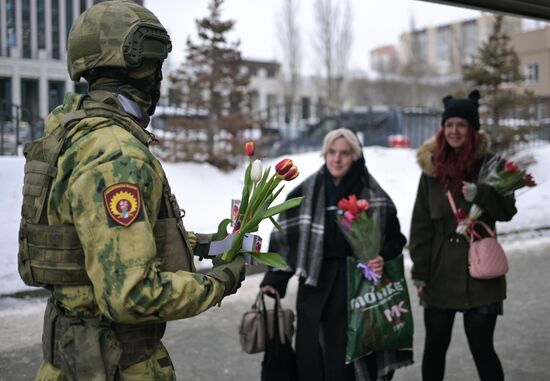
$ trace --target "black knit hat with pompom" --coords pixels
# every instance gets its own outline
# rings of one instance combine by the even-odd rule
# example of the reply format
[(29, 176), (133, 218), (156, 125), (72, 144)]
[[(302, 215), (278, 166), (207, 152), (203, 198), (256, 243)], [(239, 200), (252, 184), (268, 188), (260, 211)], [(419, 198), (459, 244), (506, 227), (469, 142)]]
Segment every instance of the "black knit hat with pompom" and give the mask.
[(478, 100), (480, 99), (480, 92), (476, 89), (471, 92), (468, 96), (468, 98), (455, 98), (449, 95), (443, 98), (444, 110), (442, 116), (442, 127), (447, 119), (453, 117), (459, 117), (467, 120), (474, 129), (479, 130), (480, 126), (479, 114), (478, 110), (479, 106)]

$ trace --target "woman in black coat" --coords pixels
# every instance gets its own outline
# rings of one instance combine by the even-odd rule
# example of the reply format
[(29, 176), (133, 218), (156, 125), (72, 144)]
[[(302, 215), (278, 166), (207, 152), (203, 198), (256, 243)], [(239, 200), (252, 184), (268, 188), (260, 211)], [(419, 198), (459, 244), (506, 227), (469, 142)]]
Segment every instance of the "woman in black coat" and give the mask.
[[(435, 137), (426, 142), (416, 153), (422, 172), (412, 217), (409, 249), (413, 263), (412, 278), (418, 290), (424, 309), (424, 322), (426, 334), (422, 368), (423, 380), (444, 380), (446, 354), (451, 338), (454, 319), (457, 312), (462, 312), (468, 342), (481, 380), (503, 380), (503, 370), (493, 345), (493, 335), (498, 315), (502, 314), (504, 300), (506, 296), (506, 282), (504, 276), (485, 280), (471, 278), (468, 271), (468, 237), (456, 233), (457, 221), (445, 193), (450, 191), (457, 206), (467, 212), (474, 202), (484, 211), (480, 219), (493, 229), (496, 221), (509, 221), (516, 212), (514, 197), (501, 195), (492, 187), (486, 184), (475, 185), (482, 164), (492, 157), (489, 151), (489, 137), (480, 130), (478, 107), (479, 92), (474, 90), (467, 99), (444, 98), (445, 109), (442, 118), (442, 127)], [(479, 234), (487, 236), (486, 232), (479, 230)]]
[(279, 221), (286, 234), (275, 230), (271, 237), (269, 249), (284, 255), (291, 271), (268, 271), (260, 286), (266, 292), (278, 291), (281, 296), (285, 295), (288, 281), (293, 274), (299, 275), (299, 285), (296, 305), (297, 313), (296, 354), (300, 381), (319, 380), (329, 381), (336, 380), (341, 381), (391, 379), (394, 369), (412, 363), (412, 351), (393, 351), (373, 353), (351, 364), (345, 365), (347, 317), (346, 276), (346, 256), (353, 256), (352, 250), (336, 223), (336, 213), (338, 200), (351, 195), (366, 199), (370, 205), (369, 210), (378, 218), (382, 243), (379, 255), (367, 264), (380, 275), (385, 261), (399, 256), (406, 241), (401, 232), (396, 210), (392, 201), (367, 171), (359, 142), (354, 133), (347, 129), (338, 129), (328, 133), (324, 140), (323, 153), (325, 164), (290, 193), (288, 197), (306, 196), (300, 207), (290, 210), (280, 216)]

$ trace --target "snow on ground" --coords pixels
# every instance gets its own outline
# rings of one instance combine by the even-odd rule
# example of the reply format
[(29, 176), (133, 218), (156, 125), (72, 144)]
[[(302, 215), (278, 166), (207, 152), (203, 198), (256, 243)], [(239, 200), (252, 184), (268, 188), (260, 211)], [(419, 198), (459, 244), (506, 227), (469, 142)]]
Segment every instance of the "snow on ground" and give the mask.
[[(187, 229), (199, 232), (212, 232), (217, 230), (217, 225), (220, 220), (229, 217), (230, 211), (231, 199), (240, 197), (243, 181), (244, 167), (228, 173), (224, 173), (206, 164), (184, 163), (165, 163), (164, 167), (172, 188), (181, 206), (186, 212), (184, 222)], [(21, 208), (24, 159), (20, 157), (0, 157), (0, 229), (0, 296), (30, 289), (21, 282), (17, 272), (17, 237)], [(376, 147), (369, 147), (364, 149), (367, 166), (372, 174), (393, 199), (397, 207), (403, 233), (408, 236), (412, 209), (416, 193), (420, 170), (416, 163), (414, 150)], [(537, 161), (528, 168), (540, 185), (534, 188), (517, 192), (517, 206), (519, 211), (512, 221), (498, 224), (499, 233), (530, 230), (550, 225), (550, 183), (546, 181), (547, 168), (550, 163), (550, 144), (529, 151)], [(323, 162), (319, 152), (291, 155), (300, 170), (300, 175), (297, 181), (288, 183), (280, 196), (280, 201), (296, 185), (319, 168)], [(546, 245), (550, 243), (547, 233), (537, 234), (527, 232), (513, 237), (507, 244), (511, 247), (522, 248), (526, 245)], [(272, 228), (270, 222), (262, 222), (259, 233), (264, 239), (263, 250), (267, 249), (269, 234)], [(276, 164), (280, 158), (264, 161), (264, 166)]]

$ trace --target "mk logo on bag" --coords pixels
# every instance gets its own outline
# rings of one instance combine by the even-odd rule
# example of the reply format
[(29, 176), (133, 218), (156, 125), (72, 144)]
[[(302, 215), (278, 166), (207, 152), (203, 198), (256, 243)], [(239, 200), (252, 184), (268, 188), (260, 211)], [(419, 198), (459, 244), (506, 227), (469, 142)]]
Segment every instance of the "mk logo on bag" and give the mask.
[(406, 313), (410, 313), (410, 307), (408, 310), (404, 305), (405, 301), (401, 301), (397, 304), (393, 305), (388, 309), (384, 309), (384, 314), (389, 323), (392, 324), (394, 331), (398, 331), (405, 326), (405, 322), (401, 316)]

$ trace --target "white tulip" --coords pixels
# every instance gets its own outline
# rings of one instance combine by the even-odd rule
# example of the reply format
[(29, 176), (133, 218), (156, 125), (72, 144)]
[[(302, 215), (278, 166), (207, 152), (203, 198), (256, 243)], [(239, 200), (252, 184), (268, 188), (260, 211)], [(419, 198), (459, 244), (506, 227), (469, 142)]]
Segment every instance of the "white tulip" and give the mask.
[(250, 175), (251, 176), (251, 180), (256, 183), (257, 182), (261, 179), (262, 175), (262, 165), (261, 160), (257, 159), (252, 164)]

